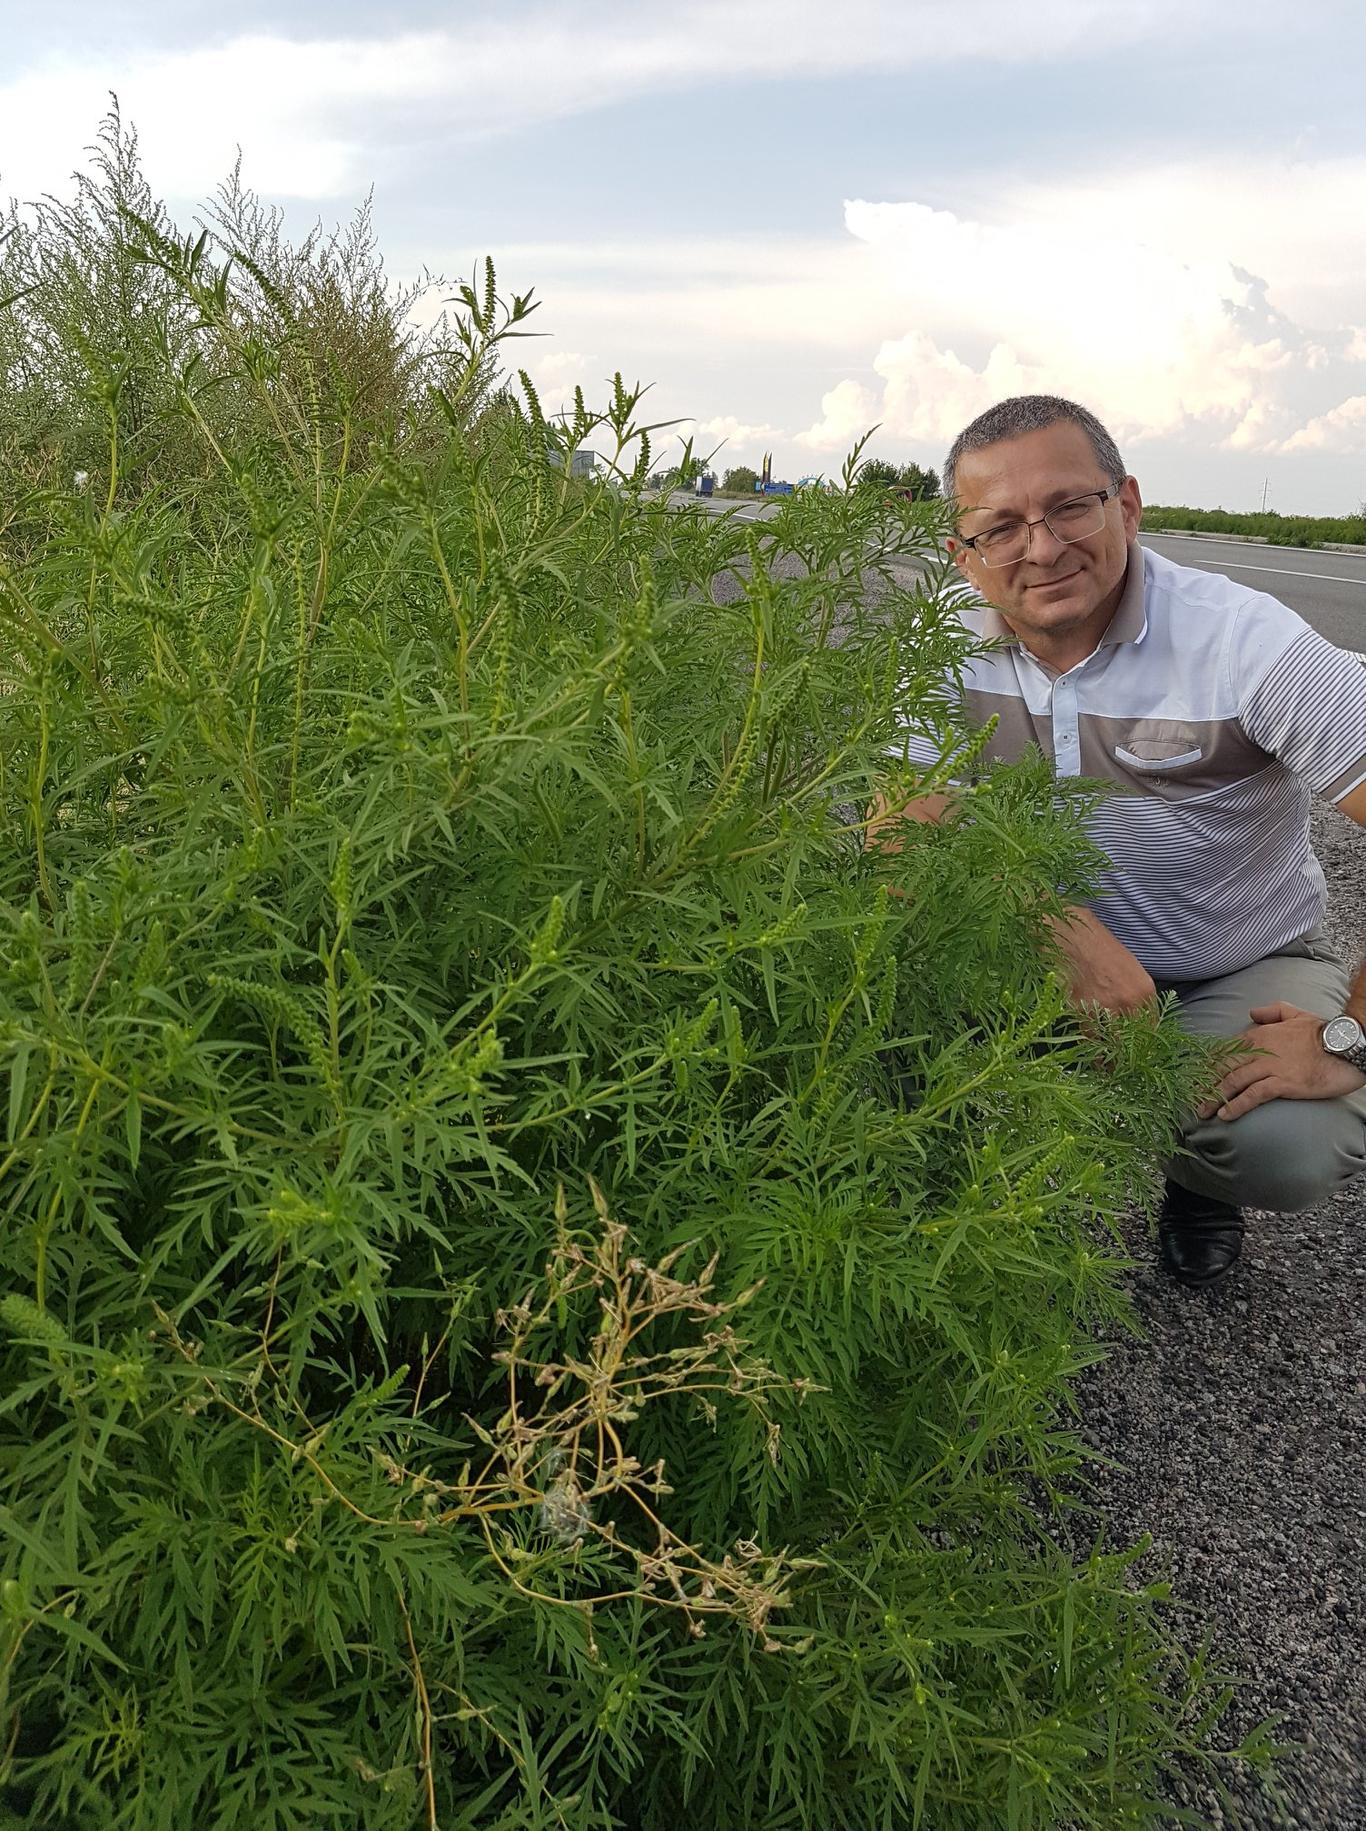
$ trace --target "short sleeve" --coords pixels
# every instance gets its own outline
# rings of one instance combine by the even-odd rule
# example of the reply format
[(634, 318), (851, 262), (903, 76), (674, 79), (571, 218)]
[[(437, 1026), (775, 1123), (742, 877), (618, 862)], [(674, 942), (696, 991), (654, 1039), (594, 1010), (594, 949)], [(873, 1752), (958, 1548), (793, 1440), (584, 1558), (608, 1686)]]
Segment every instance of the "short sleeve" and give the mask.
[(1316, 793), (1337, 802), (1366, 780), (1366, 663), (1330, 643), (1287, 606), (1260, 594), (1241, 609), (1235, 625), (1229, 662), (1242, 728), (1253, 741), (1296, 774)]

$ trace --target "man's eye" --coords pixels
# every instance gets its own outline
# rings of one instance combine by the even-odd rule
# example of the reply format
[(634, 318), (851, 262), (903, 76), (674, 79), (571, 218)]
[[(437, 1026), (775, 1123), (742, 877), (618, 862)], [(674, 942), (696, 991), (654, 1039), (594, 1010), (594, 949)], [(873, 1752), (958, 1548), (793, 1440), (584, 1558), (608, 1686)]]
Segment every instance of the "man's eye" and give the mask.
[(995, 546), (1017, 536), (1022, 524), (1001, 524), (983, 532), (976, 537), (976, 544), (979, 548)]
[(1084, 498), (1065, 502), (1049, 512), (1050, 518), (1069, 522), (1077, 522), (1091, 516), (1095, 509), (1095, 498)]

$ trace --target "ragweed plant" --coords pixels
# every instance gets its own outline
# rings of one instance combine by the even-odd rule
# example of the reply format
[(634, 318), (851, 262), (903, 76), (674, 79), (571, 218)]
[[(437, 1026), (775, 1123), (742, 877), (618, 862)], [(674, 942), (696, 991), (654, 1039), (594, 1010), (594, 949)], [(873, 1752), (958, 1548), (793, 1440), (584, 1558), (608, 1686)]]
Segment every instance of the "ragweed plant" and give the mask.
[[(1144, 1195), (1201, 1065), (1173, 1024), (1117, 1023), (1100, 1039), (1071, 1020), (1047, 948), (1045, 919), (1094, 878), (1085, 795), (1032, 766), (989, 772), (951, 826), (910, 830), (896, 852), (861, 844), (874, 796), (933, 790), (966, 742), (945, 684), (966, 648), (937, 576), (935, 510), (858, 491), (795, 500), (762, 529), (651, 498), (638, 389), (549, 419), (527, 383), (486, 391), (532, 301), (501, 301), (490, 269), (455, 298), (450, 363), (421, 400), (369, 423), (338, 330), (329, 370), (289, 264), (212, 238), (183, 240), (136, 198), (119, 215), (99, 284), (143, 285), (151, 321), (126, 373), (89, 340), (62, 353), (93, 390), (159, 389), (194, 432), (184, 474), (149, 476), (119, 407), (79, 487), (38, 468), (7, 504), (0, 567), (0, 1805), (18, 1823), (127, 1831), (447, 1828), (948, 1827), (1157, 1825), (1168, 1766), (1217, 1759), (1218, 1684), (1176, 1644), (1128, 1546), (1073, 1557), (1051, 1519), (1079, 1502), (1083, 1450), (1067, 1411), (1093, 1322), (1126, 1315), (1114, 1217)], [(910, 727), (937, 736), (944, 767), (913, 771), (897, 751)], [(264, 300), (294, 340), (276, 361), (249, 329)], [(610, 480), (574, 478), (568, 452), (591, 443)]]

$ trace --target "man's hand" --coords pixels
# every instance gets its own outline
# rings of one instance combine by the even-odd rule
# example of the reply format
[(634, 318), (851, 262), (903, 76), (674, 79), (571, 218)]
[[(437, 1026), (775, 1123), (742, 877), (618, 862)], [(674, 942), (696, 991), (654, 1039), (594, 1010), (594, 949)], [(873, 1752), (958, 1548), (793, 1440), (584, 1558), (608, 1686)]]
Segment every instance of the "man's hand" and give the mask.
[(901, 850), (901, 823), (906, 820), (935, 825), (958, 805), (957, 798), (949, 794), (937, 793), (916, 798), (898, 807), (893, 807), (883, 795), (879, 794), (874, 797), (869, 809), (865, 844), (892, 854)]
[(1231, 1121), (1273, 1098), (1312, 1100), (1339, 1098), (1366, 1086), (1366, 1076), (1346, 1062), (1324, 1050), (1320, 1039), (1324, 1019), (1282, 1001), (1250, 1010), (1251, 1023), (1238, 1038), (1264, 1053), (1252, 1058), (1242, 1058), (1221, 1078), (1213, 1095), (1196, 1110), (1202, 1120), (1216, 1115), (1221, 1121)]
[(1156, 1004), (1156, 989), (1152, 978), (1129, 949), (1112, 934), (1089, 910), (1070, 907), (1062, 917), (1050, 918), (1048, 925), (1065, 959), (1071, 1003), (1081, 1008), (1097, 1006), (1116, 1013), (1131, 1013)]

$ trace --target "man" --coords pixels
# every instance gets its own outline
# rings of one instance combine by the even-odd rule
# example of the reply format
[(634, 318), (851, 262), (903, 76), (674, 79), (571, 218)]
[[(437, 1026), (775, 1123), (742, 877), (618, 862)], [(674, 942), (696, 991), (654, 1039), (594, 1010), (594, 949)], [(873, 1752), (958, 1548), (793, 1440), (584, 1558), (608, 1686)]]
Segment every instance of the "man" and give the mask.
[[(1262, 1053), (1237, 1060), (1182, 1135), (1183, 1152), (1170, 1160), (1159, 1228), (1163, 1265), (1187, 1285), (1215, 1284), (1240, 1256), (1244, 1207), (1297, 1212), (1366, 1167), (1366, 966), (1352, 983), (1322, 934), (1326, 885), (1308, 838), (1311, 791), (1366, 826), (1366, 666), (1329, 644), (1279, 601), (1218, 575), (1184, 568), (1138, 545), (1141, 497), (1105, 427), (1083, 407), (1054, 396), (1022, 396), (993, 407), (960, 433), (946, 461), (943, 488), (958, 510), (951, 555), (985, 608), (961, 613), (968, 628), (1003, 645), (968, 668), (963, 687), (971, 720), (1000, 719), (982, 761), (1016, 758), (1032, 743), (1052, 757), (1056, 775), (1106, 779), (1118, 790), (1092, 818), (1091, 831), (1111, 862), (1096, 898), (1055, 925), (1074, 1003), (1132, 1012), (1170, 989), (1191, 1032), (1242, 1039)], [(927, 797), (883, 814), (881, 843), (893, 842), (885, 821), (940, 818), (953, 797)], [(910, 760), (932, 761), (932, 750), (911, 737)]]

